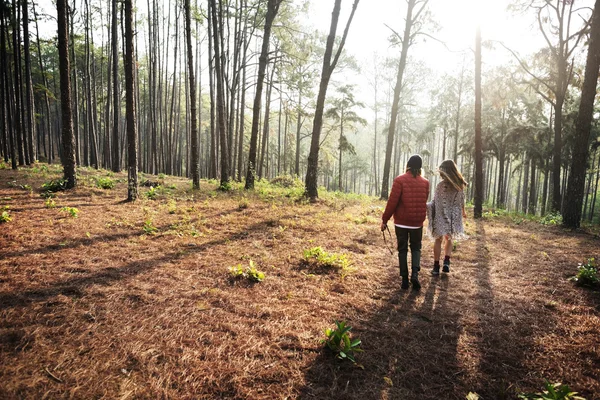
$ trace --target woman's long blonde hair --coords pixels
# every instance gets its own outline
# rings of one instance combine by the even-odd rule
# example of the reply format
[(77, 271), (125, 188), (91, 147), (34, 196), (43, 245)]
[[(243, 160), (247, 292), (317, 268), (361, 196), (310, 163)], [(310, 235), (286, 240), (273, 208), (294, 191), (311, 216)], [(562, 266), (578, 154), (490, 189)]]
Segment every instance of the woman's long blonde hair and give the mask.
[(458, 192), (462, 190), (467, 186), (467, 182), (464, 179), (462, 175), (458, 170), (453, 160), (449, 159), (442, 162), (439, 167), (439, 172), (442, 179), (446, 181), (452, 185)]

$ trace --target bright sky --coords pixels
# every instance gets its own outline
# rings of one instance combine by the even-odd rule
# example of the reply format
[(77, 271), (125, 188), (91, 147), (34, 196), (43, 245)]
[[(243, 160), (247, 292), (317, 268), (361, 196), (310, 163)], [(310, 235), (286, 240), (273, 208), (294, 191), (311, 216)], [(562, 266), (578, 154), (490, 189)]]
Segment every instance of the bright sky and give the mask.
[[(533, 15), (517, 16), (510, 15), (506, 8), (508, 1), (504, 0), (430, 0), (428, 6), (441, 29), (437, 32), (428, 32), (435, 38), (444, 42), (451, 51), (431, 38), (424, 38), (427, 42), (412, 47), (410, 52), (418, 58), (427, 62), (432, 69), (439, 71), (452, 70), (463, 55), (452, 53), (474, 48), (475, 32), (478, 18), (481, 22), (483, 40), (500, 40), (521, 53), (527, 53), (543, 45), (541, 35), (531, 27)], [(350, 32), (346, 49), (360, 59), (362, 54), (369, 58), (369, 53), (376, 51), (380, 54), (399, 54), (399, 49), (390, 49), (387, 39), (392, 32), (386, 25), (401, 34), (404, 28), (404, 20), (406, 12), (406, 1), (398, 0), (362, 0), (359, 4)], [(333, 4), (333, 0), (312, 0), (311, 5), (314, 11), (316, 27), (324, 31), (328, 31)], [(488, 56), (488, 62), (499, 63), (509, 55), (504, 49)], [(344, 15), (342, 15), (340, 25), (346, 21), (352, 2), (351, 0), (344, 0), (342, 4)], [(344, 26), (339, 26), (340, 35)]]

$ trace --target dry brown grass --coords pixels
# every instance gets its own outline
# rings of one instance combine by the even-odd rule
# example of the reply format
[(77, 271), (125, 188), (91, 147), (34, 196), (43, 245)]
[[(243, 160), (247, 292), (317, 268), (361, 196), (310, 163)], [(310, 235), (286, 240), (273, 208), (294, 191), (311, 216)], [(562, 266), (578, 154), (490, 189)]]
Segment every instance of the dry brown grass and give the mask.
[[(167, 177), (164, 185), (177, 187), (157, 199), (126, 203), (126, 184), (122, 181), (112, 190), (101, 190), (91, 185), (95, 171), (81, 170), (81, 188), (57, 195), (56, 208), (46, 208), (38, 192), (42, 183), (61, 174), (52, 165), (49, 172), (0, 170), (0, 207), (8, 206), (14, 221), (0, 225), (0, 398), (214, 399), (219, 398), (254, 399), (314, 398), (325, 399), (462, 399), (473, 390), (485, 399), (514, 398), (518, 392), (540, 390), (544, 379), (567, 383), (589, 399), (600, 398), (600, 292), (575, 287), (567, 278), (575, 273), (577, 263), (598, 254), (600, 240), (592, 235), (568, 232), (527, 222), (517, 226), (507, 219), (467, 223), (471, 239), (459, 244), (450, 275), (432, 279), (427, 272), (432, 262), (432, 243), (424, 240), (422, 292), (399, 291), (397, 260), (387, 252), (378, 229), (381, 201), (348, 200), (331, 197), (312, 205), (265, 190), (254, 193), (214, 191), (216, 185), (203, 182), (201, 192), (191, 193), (188, 180)], [(324, 328), (333, 326), (334, 319), (346, 320), (364, 343), (356, 366), (338, 361), (320, 344)], [(357, 270), (342, 279), (338, 273), (313, 273), (302, 264), (302, 250), (319, 245), (331, 252), (348, 254)], [(227, 268), (240, 263), (245, 267), (250, 259), (267, 275), (264, 282), (253, 284), (230, 281)], [(59, 209), (65, 205), (81, 210), (76, 220)], [(145, 220), (159, 229), (153, 236), (143, 231)], [(18, 186), (27, 184), (33, 188), (32, 192)]]

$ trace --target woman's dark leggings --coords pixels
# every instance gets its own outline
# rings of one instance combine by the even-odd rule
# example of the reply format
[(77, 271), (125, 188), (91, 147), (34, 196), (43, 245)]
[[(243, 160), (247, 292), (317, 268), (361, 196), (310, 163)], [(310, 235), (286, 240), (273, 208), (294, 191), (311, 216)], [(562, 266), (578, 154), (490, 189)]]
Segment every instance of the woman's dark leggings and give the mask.
[(423, 228), (413, 229), (401, 228), (395, 225), (395, 230), (398, 246), (398, 253), (401, 278), (408, 279), (408, 268), (407, 255), (409, 244), (411, 251), (411, 269), (413, 274), (419, 272), (420, 268), (420, 257), (421, 253)]

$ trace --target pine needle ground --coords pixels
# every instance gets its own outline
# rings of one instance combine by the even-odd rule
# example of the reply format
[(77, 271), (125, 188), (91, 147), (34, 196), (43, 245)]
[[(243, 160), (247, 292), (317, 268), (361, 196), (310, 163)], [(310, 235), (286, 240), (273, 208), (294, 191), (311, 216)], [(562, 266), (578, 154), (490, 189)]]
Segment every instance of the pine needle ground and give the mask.
[[(327, 194), (316, 204), (308, 204), (293, 190), (275, 190), (265, 183), (249, 194), (236, 184), (230, 192), (217, 191), (217, 182), (202, 182), (200, 191), (192, 191), (188, 179), (146, 176), (146, 180), (162, 183), (153, 200), (148, 198), (149, 187), (140, 187), (141, 200), (126, 204), (126, 174), (108, 174), (117, 183), (111, 191), (98, 188), (95, 182), (107, 172), (81, 168), (79, 189), (58, 193), (53, 206), (40, 196), (42, 183), (60, 177), (60, 167), (39, 165), (15, 171), (0, 169), (0, 207), (8, 209), (12, 220), (0, 225), (0, 399), (43, 398), (304, 399), (464, 399), (469, 392), (476, 392), (484, 399), (515, 398), (517, 393), (539, 391), (545, 380), (565, 383), (589, 399), (600, 398), (600, 292), (575, 286), (568, 278), (575, 274), (578, 263), (599, 255), (600, 242), (597, 236), (503, 218), (466, 222), (471, 239), (458, 243), (449, 276), (430, 277), (428, 271), (433, 262), (431, 241), (423, 241), (421, 292), (400, 291), (397, 261), (384, 246), (378, 222), (384, 202), (363, 197)], [(323, 348), (324, 328), (334, 327), (334, 320), (346, 320), (363, 343), (356, 365), (341, 362)], [(316, 273), (305, 266), (302, 250), (320, 246), (328, 252), (348, 255), (353, 269), (344, 275), (337, 271)], [(227, 268), (240, 264), (245, 268), (251, 260), (267, 277), (257, 284), (231, 279)], [(76, 219), (63, 210), (65, 206), (79, 209)]]

